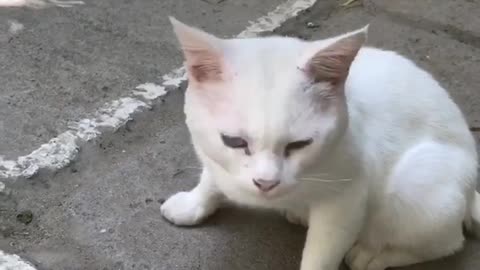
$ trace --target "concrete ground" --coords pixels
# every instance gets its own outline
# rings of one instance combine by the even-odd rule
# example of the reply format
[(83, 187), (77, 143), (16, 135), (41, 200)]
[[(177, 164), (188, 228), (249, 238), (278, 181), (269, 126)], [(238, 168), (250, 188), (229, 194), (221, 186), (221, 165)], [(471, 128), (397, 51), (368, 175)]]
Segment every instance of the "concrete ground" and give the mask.
[[(191, 148), (182, 110), (184, 86), (155, 101), (151, 109), (134, 115), (134, 119), (114, 133), (107, 133), (83, 145), (75, 161), (65, 168), (55, 171), (43, 171), (34, 177), (2, 180), (6, 187), (0, 194), (0, 250), (17, 254), (44, 270), (156, 269), (161, 270), (184, 269), (227, 270), (298, 269), (305, 233), (305, 229), (290, 224), (276, 214), (232, 208), (222, 210), (200, 227), (188, 229), (173, 227), (162, 219), (159, 210), (161, 202), (175, 191), (192, 189), (199, 173), (198, 164)], [(187, 22), (222, 35), (233, 35), (244, 29), (248, 22), (265, 14), (278, 5), (278, 1), (152, 1), (107, 1), (89, 1), (83, 6), (70, 9), (18, 10), (0, 9), (0, 23), (21, 22), (25, 28), (16, 34), (0, 28), (0, 123), (0, 154), (14, 158), (28, 153), (66, 128), (69, 122), (85, 117), (107, 100), (118, 98), (126, 91), (145, 81), (158, 81), (157, 77), (180, 64), (181, 58), (166, 19), (172, 13)], [(351, 30), (370, 23), (370, 45), (399, 51), (430, 71), (447, 87), (466, 115), (472, 127), (480, 127), (480, 28), (479, 24), (480, 3), (475, 0), (467, 1), (364, 0), (363, 5), (347, 9), (339, 7), (339, 2), (334, 0), (319, 0), (313, 7), (286, 22), (273, 32), (278, 34), (317, 39)], [(480, 241), (469, 238), (464, 251), (442, 260), (406, 268), (410, 270), (480, 270)]]
[[(107, 101), (117, 99), (141, 83), (158, 81), (160, 75), (169, 72), (172, 68), (180, 65), (182, 60), (167, 17), (172, 15), (221, 35), (234, 35), (244, 29), (248, 22), (262, 16), (277, 6), (282, 0), (257, 1), (253, 0), (231, 1), (203, 0), (166, 0), (158, 1), (152, 0), (130, 1), (107, 0), (97, 1), (89, 0), (83, 5), (66, 9), (59, 8), (31, 9), (0, 9), (0, 86), (0, 131), (2, 135), (0, 142), (0, 155), (11, 158), (29, 153), (43, 143), (65, 131), (70, 124), (88, 116)], [(8, 31), (16, 23), (22, 23), (24, 30)]]

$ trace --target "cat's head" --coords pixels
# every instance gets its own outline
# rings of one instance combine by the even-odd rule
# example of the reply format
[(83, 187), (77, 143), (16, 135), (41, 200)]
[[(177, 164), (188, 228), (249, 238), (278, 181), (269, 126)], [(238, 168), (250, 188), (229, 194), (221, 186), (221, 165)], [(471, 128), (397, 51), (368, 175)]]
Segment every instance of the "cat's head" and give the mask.
[(290, 191), (299, 183), (298, 178), (325, 156), (343, 134), (348, 124), (348, 114), (344, 91), (344, 85), (352, 62), (366, 39), (366, 28), (325, 40), (309, 42), (293, 38), (275, 37), (244, 39), (221, 39), (172, 19), (172, 23), (184, 53), (189, 83), (187, 91), (185, 109), (188, 124), (195, 146), (210, 162), (230, 175), (231, 184), (247, 192), (264, 197), (277, 197)]

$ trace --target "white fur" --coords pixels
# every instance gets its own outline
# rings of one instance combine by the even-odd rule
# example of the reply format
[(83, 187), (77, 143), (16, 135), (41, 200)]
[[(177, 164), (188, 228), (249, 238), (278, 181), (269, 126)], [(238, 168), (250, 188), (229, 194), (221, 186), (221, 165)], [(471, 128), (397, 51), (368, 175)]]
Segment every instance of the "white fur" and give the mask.
[[(170, 198), (160, 209), (166, 218), (177, 225), (194, 225), (218, 209), (222, 196), (238, 204), (282, 211), (290, 220), (310, 225), (302, 259), (301, 270), (335, 270), (346, 254), (346, 260), (352, 270), (382, 270), (389, 267), (402, 266), (447, 256), (459, 250), (463, 245), (462, 223), (471, 228), (478, 225), (480, 213), (480, 198), (475, 192), (477, 173), (477, 156), (474, 140), (460, 111), (443, 88), (427, 73), (405, 58), (393, 52), (370, 48), (361, 48), (352, 64), (344, 89), (331, 99), (321, 97), (331, 85), (324, 82), (313, 84), (303, 70), (313, 54), (358, 31), (323, 41), (309, 42), (291, 38), (274, 37), (250, 39), (220, 40), (172, 20), (184, 50), (194, 47), (197, 54), (206, 43), (205, 51), (214, 50), (224, 71), (220, 82), (195, 82), (195, 78), (189, 75), (191, 83), (186, 93), (185, 112), (194, 147), (204, 167), (200, 183), (192, 191), (179, 193)], [(220, 133), (247, 138), (252, 155), (224, 146), (220, 137)], [(281, 179), (281, 184), (269, 193), (259, 191), (251, 181), (258, 178)], [(313, 137), (313, 143), (287, 157), (282, 154), (286, 143)], [(198, 39), (202, 39), (201, 44), (184, 44)], [(185, 51), (187, 60), (191, 52)]]

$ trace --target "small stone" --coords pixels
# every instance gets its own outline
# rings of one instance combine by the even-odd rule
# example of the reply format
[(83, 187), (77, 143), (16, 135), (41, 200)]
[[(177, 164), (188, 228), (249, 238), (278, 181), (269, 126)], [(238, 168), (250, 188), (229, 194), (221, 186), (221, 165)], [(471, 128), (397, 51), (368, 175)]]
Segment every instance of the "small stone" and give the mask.
[(319, 25), (312, 22), (308, 22), (307, 24), (307, 28), (318, 28), (319, 26)]
[(154, 201), (150, 198), (146, 198), (148, 199), (145, 199), (145, 203), (148, 204)]
[(135, 209), (137, 208), (142, 204), (139, 202), (134, 202), (136, 203), (133, 202), (129, 204), (129, 206), (131, 209)]
[(28, 210), (26, 210), (21, 212), (16, 216), (17, 220), (18, 221), (26, 225), (30, 224), (31, 223), (33, 219), (33, 215), (32, 211)]

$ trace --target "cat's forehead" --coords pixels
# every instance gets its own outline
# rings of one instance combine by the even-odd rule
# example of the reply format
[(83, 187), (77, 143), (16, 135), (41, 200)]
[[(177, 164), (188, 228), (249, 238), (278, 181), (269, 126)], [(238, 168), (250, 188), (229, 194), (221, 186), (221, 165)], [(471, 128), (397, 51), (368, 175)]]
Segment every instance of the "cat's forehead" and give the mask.
[(227, 112), (222, 112), (222, 124), (232, 133), (247, 135), (251, 137), (275, 139), (289, 138), (295, 135), (302, 137), (302, 132), (309, 133), (314, 126), (302, 127), (312, 118), (313, 110), (309, 107), (313, 104), (307, 91), (311, 85), (302, 71), (298, 69), (298, 60), (305, 47), (305, 42), (295, 39), (276, 37), (267, 38), (240, 40), (232, 40), (227, 56), (231, 63), (234, 76), (224, 91), (228, 91), (228, 102), (224, 108)]
[(264, 37), (266, 38), (243, 39), (234, 39), (228, 41), (227, 52), (227, 58), (237, 72), (250, 75), (260, 71), (264, 73), (271, 72), (281, 72), (289, 70), (296, 67), (301, 54), (305, 51), (306, 46), (306, 42), (297, 39), (284, 37)]
[(275, 98), (272, 102), (276, 100), (280, 102), (282, 98), (287, 98), (298, 89), (302, 87), (302, 83), (306, 80), (305, 74), (299, 69), (299, 63), (300, 56), (306, 46), (304, 42), (293, 38), (273, 37), (268, 38), (231, 40), (227, 54), (227, 60), (233, 74), (231, 82), (237, 98), (257, 99), (271, 99), (273, 94)]
[(256, 140), (266, 140), (274, 142), (310, 137), (317, 128), (316, 118), (318, 119), (317, 111), (309, 95), (300, 87), (291, 86), (287, 88), (283, 85), (270, 84), (270, 85), (257, 86), (256, 89), (241, 92), (249, 92), (252, 94), (246, 95), (240, 95), (240, 97), (231, 100), (230, 106), (226, 106), (226, 110), (230, 111), (225, 115), (224, 122), (233, 134), (245, 135)]

